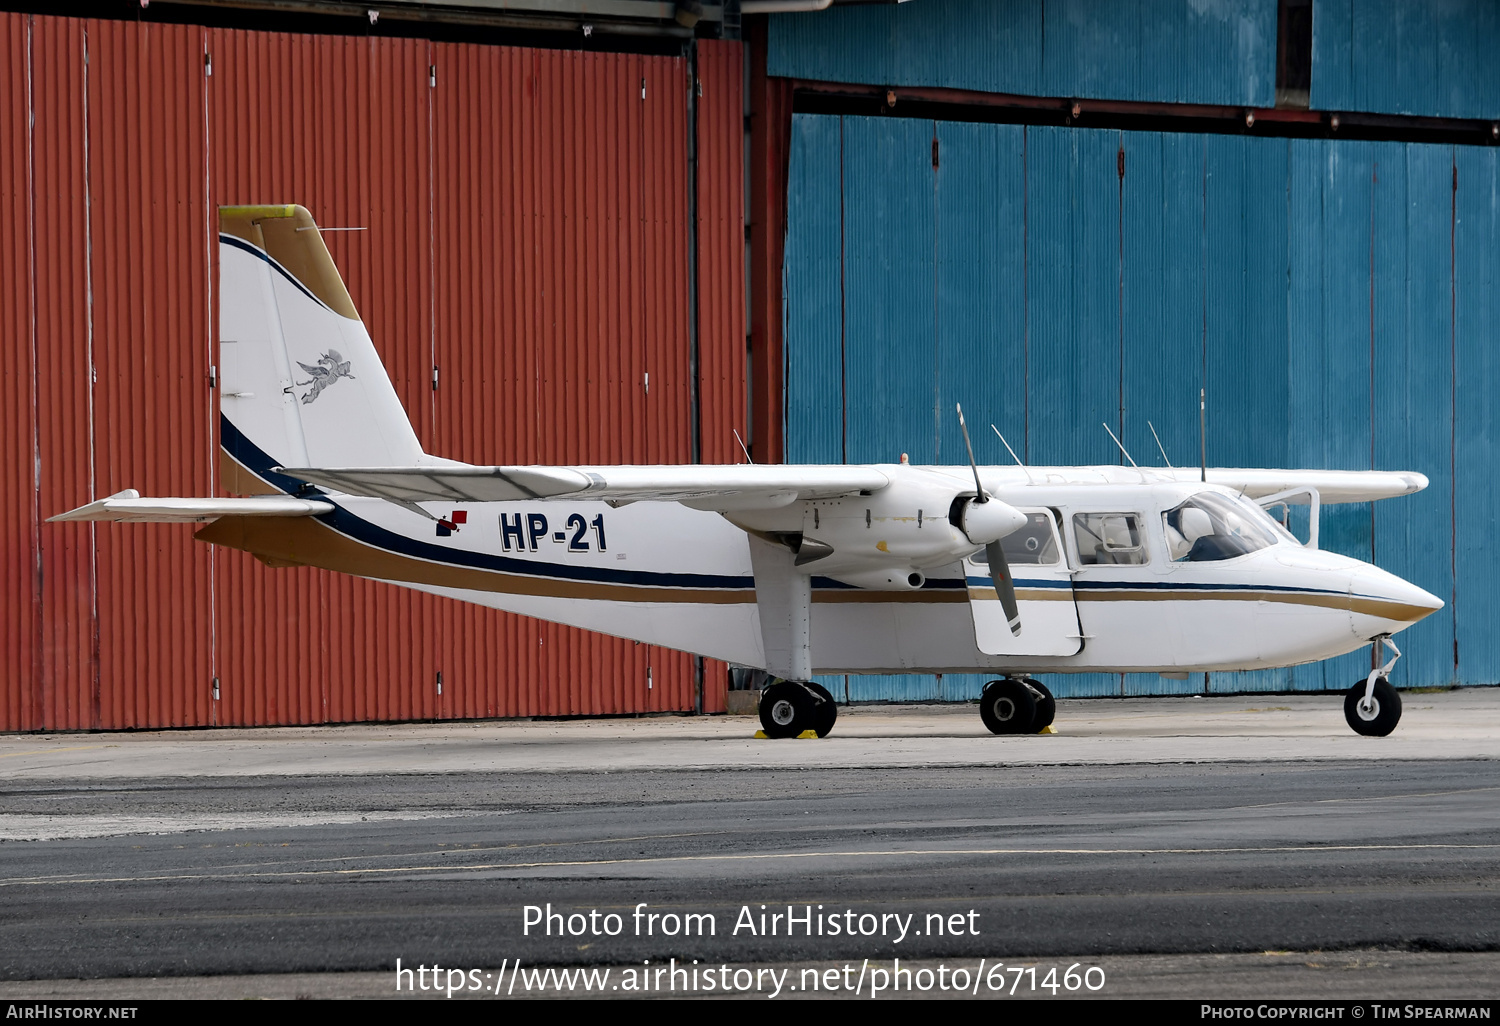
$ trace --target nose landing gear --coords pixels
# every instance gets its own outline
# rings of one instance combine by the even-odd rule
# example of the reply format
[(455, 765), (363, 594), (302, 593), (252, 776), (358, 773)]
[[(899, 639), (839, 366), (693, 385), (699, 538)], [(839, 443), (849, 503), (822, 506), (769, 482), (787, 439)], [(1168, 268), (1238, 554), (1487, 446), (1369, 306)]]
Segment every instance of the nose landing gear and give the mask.
[(1054, 697), (1044, 684), (1030, 677), (1012, 677), (987, 683), (980, 698), (980, 716), (987, 729), (996, 734), (1015, 734), (1038, 733), (1050, 726), (1055, 717), (1056, 705)]
[(1382, 646), (1389, 646), (1393, 654), (1389, 661), (1371, 672), (1366, 679), (1353, 685), (1345, 695), (1344, 710), (1347, 723), (1356, 733), (1366, 736), (1387, 736), (1393, 731), (1401, 718), (1402, 708), (1398, 691), (1388, 682), (1388, 676), (1401, 654), (1388, 635), (1379, 635), (1374, 640), (1376, 659), (1382, 652)]

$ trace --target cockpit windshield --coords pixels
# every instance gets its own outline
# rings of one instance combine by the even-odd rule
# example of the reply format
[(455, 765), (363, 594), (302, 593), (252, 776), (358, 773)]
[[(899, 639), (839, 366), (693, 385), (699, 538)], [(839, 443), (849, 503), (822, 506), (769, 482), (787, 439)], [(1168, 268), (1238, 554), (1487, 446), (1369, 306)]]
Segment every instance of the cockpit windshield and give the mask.
[(1171, 557), (1174, 561), (1192, 562), (1226, 560), (1277, 544), (1279, 535), (1266, 522), (1270, 517), (1262, 510), (1215, 492), (1201, 492), (1164, 514), (1166, 539)]

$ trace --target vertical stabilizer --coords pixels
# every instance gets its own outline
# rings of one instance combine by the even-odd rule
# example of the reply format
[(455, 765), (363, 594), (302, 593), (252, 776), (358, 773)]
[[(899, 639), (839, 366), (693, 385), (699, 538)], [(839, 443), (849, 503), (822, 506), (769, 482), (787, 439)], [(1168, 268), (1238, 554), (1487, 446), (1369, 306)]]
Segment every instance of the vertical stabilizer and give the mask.
[(265, 485), (245, 476), (246, 469), (259, 476), (273, 465), (317, 467), (400, 466), (417, 464), (423, 455), (418, 439), (310, 213), (300, 205), (220, 207), (220, 308), (221, 444), (227, 457), (224, 482), (231, 491), (265, 491)]

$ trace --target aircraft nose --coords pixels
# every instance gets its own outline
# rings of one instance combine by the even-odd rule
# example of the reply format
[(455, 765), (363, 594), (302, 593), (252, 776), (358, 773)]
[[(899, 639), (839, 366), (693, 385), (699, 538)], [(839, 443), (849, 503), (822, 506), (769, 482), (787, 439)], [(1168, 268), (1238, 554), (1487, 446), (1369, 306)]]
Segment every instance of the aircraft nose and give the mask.
[(1377, 633), (1393, 633), (1411, 625), (1442, 608), (1445, 603), (1440, 598), (1389, 572), (1373, 567), (1365, 567), (1352, 576), (1350, 584), (1350, 606), (1356, 634), (1363, 636), (1372, 636)]

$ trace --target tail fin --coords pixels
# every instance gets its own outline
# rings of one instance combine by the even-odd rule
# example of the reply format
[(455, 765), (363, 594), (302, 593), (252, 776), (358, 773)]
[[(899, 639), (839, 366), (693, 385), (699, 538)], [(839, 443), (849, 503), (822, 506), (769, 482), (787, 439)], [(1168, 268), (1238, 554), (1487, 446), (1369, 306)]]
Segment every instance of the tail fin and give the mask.
[(238, 492), (265, 491), (270, 468), (278, 465), (316, 467), (407, 466), (420, 462), (423, 450), (310, 213), (299, 205), (220, 207), (220, 312), (221, 443), (225, 456), (224, 486)]

